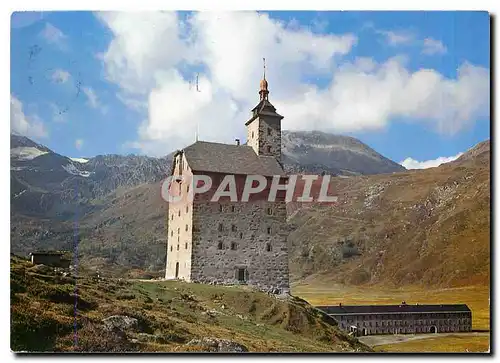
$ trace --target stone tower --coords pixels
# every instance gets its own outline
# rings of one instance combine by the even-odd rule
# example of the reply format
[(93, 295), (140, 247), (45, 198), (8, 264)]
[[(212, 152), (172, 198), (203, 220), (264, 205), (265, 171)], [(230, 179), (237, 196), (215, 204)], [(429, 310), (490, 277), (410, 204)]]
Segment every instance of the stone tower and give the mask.
[(257, 155), (262, 156), (274, 156), (281, 164), (281, 121), (284, 117), (277, 113), (275, 108), (269, 101), (269, 96), (268, 83), (265, 77), (265, 65), (264, 68), (264, 76), (260, 83), (260, 102), (252, 110), (252, 117), (244, 124), (247, 128), (247, 145), (252, 147)]
[[(272, 293), (285, 293), (289, 291), (288, 248), (287, 239), (288, 233), (285, 194), (278, 195), (275, 200), (268, 200), (271, 183), (258, 195), (245, 201), (241, 200), (241, 192), (248, 176), (261, 175), (270, 181), (279, 175), (281, 184), (286, 184), (288, 178), (281, 164), (281, 122), (283, 118), (269, 101), (268, 83), (264, 77), (260, 84), (260, 102), (252, 111), (252, 118), (246, 122), (248, 137), (246, 145), (198, 141), (177, 152), (173, 159), (171, 173), (174, 178), (170, 187), (176, 193), (188, 195), (191, 179), (196, 176), (209, 176), (212, 181), (211, 189), (204, 193), (196, 194), (192, 200), (185, 198), (176, 203), (169, 203), (168, 220), (167, 257), (165, 278), (202, 283), (233, 284), (247, 284)], [(232, 177), (239, 192), (238, 201), (233, 201), (228, 196), (215, 200), (211, 198), (226, 177)]]

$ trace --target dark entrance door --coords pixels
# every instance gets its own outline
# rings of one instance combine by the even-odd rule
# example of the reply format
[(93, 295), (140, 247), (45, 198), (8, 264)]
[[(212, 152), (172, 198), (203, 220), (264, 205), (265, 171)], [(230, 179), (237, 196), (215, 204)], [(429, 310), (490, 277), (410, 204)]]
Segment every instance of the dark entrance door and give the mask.
[(437, 329), (436, 326), (431, 326), (430, 331), (430, 333), (437, 333)]
[(243, 268), (239, 268), (238, 271), (237, 275), (238, 281), (243, 282), (245, 281), (245, 269)]
[(175, 278), (178, 278), (179, 270), (179, 262), (176, 263), (175, 272)]

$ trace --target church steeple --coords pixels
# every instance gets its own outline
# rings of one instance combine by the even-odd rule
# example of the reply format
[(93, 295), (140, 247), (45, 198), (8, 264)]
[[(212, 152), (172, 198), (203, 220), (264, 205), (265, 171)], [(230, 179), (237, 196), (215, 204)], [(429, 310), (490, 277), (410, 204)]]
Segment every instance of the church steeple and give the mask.
[(247, 128), (247, 145), (252, 147), (257, 155), (262, 156), (274, 156), (280, 163), (281, 159), (281, 121), (284, 117), (277, 113), (275, 108), (269, 101), (268, 97), (269, 95), (268, 84), (265, 73), (265, 58), (263, 58), (264, 64), (264, 71), (263, 78), (260, 82), (260, 91), (259, 89), (260, 101), (252, 110), (252, 117), (244, 124)]
[(260, 96), (260, 100), (268, 100), (268, 93), (269, 95), (268, 87), (268, 83), (265, 76), (265, 58), (263, 58), (263, 78), (260, 83), (260, 90), (259, 92)]

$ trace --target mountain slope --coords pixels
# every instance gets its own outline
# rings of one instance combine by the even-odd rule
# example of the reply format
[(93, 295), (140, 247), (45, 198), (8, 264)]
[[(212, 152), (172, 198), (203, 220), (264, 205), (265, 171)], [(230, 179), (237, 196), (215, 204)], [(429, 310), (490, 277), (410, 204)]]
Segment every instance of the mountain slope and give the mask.
[[(204, 347), (189, 342), (193, 339), (226, 339), (242, 345), (251, 352), (292, 352), (371, 351), (371, 349), (338, 329), (336, 322), (301, 299), (291, 297), (283, 299), (243, 287), (226, 287), (184, 283), (172, 281), (127, 281), (123, 279), (96, 278), (79, 268), (78, 281), (78, 294), (75, 294), (75, 277), (44, 266), (34, 266), (29, 262), (11, 255), (11, 347), (14, 351), (71, 352), (165, 352), (202, 351)], [(106, 322), (133, 321), (137, 324), (115, 324), (113, 329), (106, 329)]]
[(81, 215), (96, 209), (95, 201), (106, 196), (118, 188), (128, 188), (144, 183), (153, 183), (162, 180), (167, 174), (170, 162), (168, 157), (159, 159), (143, 156), (125, 156), (113, 155), (99, 156), (90, 159), (85, 163), (78, 162), (56, 153), (45, 147), (35, 143), (26, 137), (11, 135), (11, 211), (16, 214), (48, 218), (65, 219), (70, 218), (77, 213)]
[(303, 173), (303, 172), (320, 174), (324, 172), (333, 175), (361, 175), (376, 174), (398, 172), (406, 170), (404, 167), (384, 157), (358, 140), (352, 137), (330, 134), (318, 131), (303, 131), (299, 132), (283, 131), (282, 136), (282, 146), (283, 160), (285, 168), (288, 172)]
[[(290, 269), (295, 279), (312, 274), (324, 273), (340, 282), (351, 284), (410, 284), (419, 283), (444, 286), (486, 283), (489, 278), (490, 183), (489, 142), (484, 142), (471, 149), (455, 161), (435, 168), (380, 175), (367, 175), (333, 178), (332, 184), (340, 199), (340, 205), (327, 207), (290, 206), (292, 232), (290, 236)], [(48, 213), (35, 216), (25, 212), (18, 204), (23, 196), (38, 197), (37, 204), (43, 207), (51, 202), (61, 203), (61, 191), (32, 187), (29, 195), (19, 173), (11, 173), (12, 192), (11, 199), (11, 247), (13, 252), (27, 254), (34, 248), (52, 248), (73, 250), (77, 244), (81, 263), (121, 275), (134, 268), (155, 271), (163, 269), (166, 253), (165, 238), (167, 205), (160, 196), (160, 181), (151, 184), (150, 180), (159, 177), (158, 160), (151, 162), (145, 156), (142, 162), (140, 157), (103, 156), (91, 159), (78, 168), (93, 174), (87, 177), (64, 174), (66, 183), (84, 186), (87, 180), (107, 184), (97, 190), (111, 190), (106, 195), (96, 198), (90, 193), (88, 199), (81, 198), (66, 202), (72, 213), (63, 221), (60, 216)], [(49, 153), (32, 160), (48, 155), (67, 164), (67, 158)], [(314, 168), (306, 159), (303, 169)], [(70, 196), (76, 189), (68, 187), (67, 192)], [(311, 148), (320, 149), (318, 140)], [(297, 158), (293, 151), (284, 154)], [(323, 166), (322, 172), (332, 166)], [(127, 165), (135, 165), (130, 171)]]
[(489, 142), (485, 142), (472, 149), (455, 162), (424, 170), (418, 170), (390, 175), (338, 178), (333, 182), (340, 198), (338, 207), (317, 207), (297, 211), (290, 221), (296, 228), (289, 237), (290, 244), (291, 272), (298, 278), (319, 272), (344, 284), (380, 284), (397, 286), (412, 284), (443, 286), (456, 286), (476, 284), (488, 284), (490, 260), (490, 183)]
[[(11, 246), (14, 253), (27, 254), (34, 248), (74, 249), (77, 242), (84, 260), (95, 266), (112, 266), (120, 271), (136, 266), (145, 269), (159, 269), (163, 267), (165, 256), (165, 217), (167, 206), (160, 196), (160, 181), (166, 177), (170, 170), (171, 154), (163, 158), (140, 156), (103, 155), (88, 159), (84, 163), (61, 155), (24, 137), (11, 134)], [(310, 173), (356, 174), (373, 172), (380, 173), (404, 168), (386, 159), (355, 139), (316, 132), (285, 132), (283, 134), (283, 148), (286, 170)], [(308, 150), (302, 157), (302, 149)]]

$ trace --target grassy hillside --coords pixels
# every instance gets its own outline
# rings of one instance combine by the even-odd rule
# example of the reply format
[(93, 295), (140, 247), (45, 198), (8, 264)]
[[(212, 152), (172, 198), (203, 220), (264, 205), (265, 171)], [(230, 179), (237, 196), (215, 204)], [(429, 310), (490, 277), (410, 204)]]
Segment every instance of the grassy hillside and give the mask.
[(429, 169), (385, 175), (343, 178), (337, 178), (333, 181), (340, 203), (336, 206), (317, 206), (299, 209), (289, 220), (296, 227), (289, 237), (291, 271), (297, 281), (314, 273), (342, 284), (351, 285), (378, 284), (382, 286), (420, 285), (442, 287), (481, 285), (489, 285), (490, 255), (490, 184), (489, 142), (480, 144), (456, 162)]
[[(295, 298), (284, 300), (245, 288), (215, 286), (151, 280), (98, 279), (81, 270), (75, 290), (75, 279), (52, 269), (33, 265), (29, 262), (16, 257), (11, 257), (11, 348), (15, 351), (115, 351), (197, 351), (207, 349), (197, 345), (186, 345), (191, 339), (208, 337), (231, 340), (245, 346), (249, 351), (272, 352), (286, 352), (371, 351), (368, 347), (339, 331), (335, 323), (327, 316), (314, 309), (303, 300)], [(106, 331), (102, 320), (113, 315), (124, 315), (138, 320), (135, 329)]]

